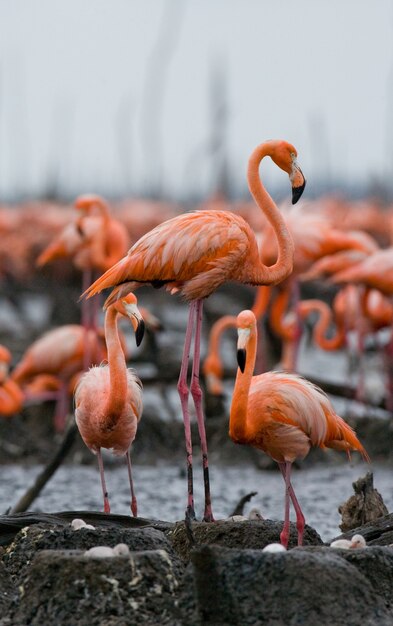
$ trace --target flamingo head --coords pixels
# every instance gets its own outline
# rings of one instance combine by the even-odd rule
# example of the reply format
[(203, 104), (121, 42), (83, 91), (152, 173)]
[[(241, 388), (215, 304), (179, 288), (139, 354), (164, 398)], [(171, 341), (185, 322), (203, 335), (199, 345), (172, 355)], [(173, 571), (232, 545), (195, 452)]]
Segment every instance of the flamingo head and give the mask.
[(270, 156), (277, 166), (288, 173), (292, 187), (292, 204), (295, 204), (300, 198), (304, 190), (306, 184), (306, 180), (297, 162), (297, 151), (293, 145), (283, 140), (270, 141), (271, 145), (271, 149)]
[(237, 348), (237, 357), (238, 365), (241, 371), (244, 372), (246, 363), (247, 347), (251, 334), (255, 332), (256, 320), (254, 313), (249, 310), (244, 310), (238, 315), (237, 320), (238, 337)]
[(136, 296), (132, 293), (128, 293), (127, 295), (114, 302), (113, 306), (118, 313), (130, 319), (135, 333), (137, 347), (142, 341), (144, 335), (145, 325), (143, 318), (138, 308)]
[(100, 196), (93, 194), (84, 194), (77, 197), (74, 204), (75, 208), (85, 214), (88, 214), (95, 207), (102, 209), (106, 206), (106, 202)]
[(352, 538), (350, 544), (350, 549), (356, 549), (363, 548), (367, 546), (366, 542), (363, 536), (359, 534), (355, 534)]

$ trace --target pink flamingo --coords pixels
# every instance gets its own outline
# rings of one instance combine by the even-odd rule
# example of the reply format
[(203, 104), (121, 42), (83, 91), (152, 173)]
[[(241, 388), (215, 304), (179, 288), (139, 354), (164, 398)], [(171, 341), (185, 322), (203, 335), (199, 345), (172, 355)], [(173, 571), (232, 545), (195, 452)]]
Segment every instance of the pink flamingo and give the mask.
[(111, 449), (115, 455), (126, 456), (131, 495), (131, 512), (137, 517), (137, 504), (133, 484), (131, 466), (130, 447), (135, 437), (138, 423), (142, 414), (142, 383), (134, 371), (127, 368), (117, 329), (117, 316), (122, 315), (130, 319), (136, 335), (137, 345), (142, 341), (144, 326), (143, 319), (137, 307), (137, 301), (134, 295), (131, 293), (107, 308), (105, 319), (105, 335), (108, 353), (108, 365), (93, 367), (83, 374), (75, 390), (75, 419), (83, 441), (92, 452), (97, 455), (104, 501), (104, 511), (110, 514), (110, 508), (104, 473), (101, 448)]
[(305, 457), (312, 446), (348, 451), (355, 450), (360, 452), (365, 460), (369, 460), (367, 453), (354, 432), (342, 418), (336, 414), (332, 405), (323, 391), (305, 379), (294, 374), (279, 372), (269, 372), (253, 377), (257, 345), (257, 333), (255, 316), (251, 311), (245, 310), (240, 313), (237, 319), (238, 333), (238, 368), (230, 414), (229, 435), (235, 443), (249, 445), (262, 450), (277, 462), (285, 482), (285, 515), (284, 526), (280, 536), (281, 543), (287, 548), (289, 537), (289, 508), (291, 499), (296, 513), (298, 536), (298, 544), (302, 546), (305, 520), (290, 480), (291, 467), (294, 460)]
[(191, 377), (191, 392), (196, 410), (203, 460), (205, 495), (204, 520), (213, 521), (210, 493), (207, 448), (202, 401), (202, 392), (199, 381), (200, 345), (203, 299), (211, 294), (221, 285), (230, 280), (255, 285), (273, 285), (283, 280), (292, 272), (293, 256), (293, 243), (284, 221), (274, 202), (263, 186), (259, 176), (259, 164), (264, 157), (270, 156), (276, 165), (289, 174), (292, 186), (292, 201), (296, 203), (305, 188), (305, 179), (296, 161), (297, 151), (292, 145), (284, 141), (273, 140), (260, 144), (251, 154), (248, 167), (248, 184), (255, 201), (272, 225), (278, 244), (278, 259), (270, 268), (262, 263), (254, 233), (244, 219), (230, 212), (215, 210), (198, 211), (180, 215), (161, 224), (146, 234), (132, 246), (127, 255), (90, 286), (84, 295), (92, 296), (107, 288), (117, 286), (107, 300), (107, 305), (144, 283), (149, 283), (154, 287), (166, 286), (172, 293), (179, 292), (190, 304), (190, 309), (178, 386), (184, 421), (187, 453), (188, 497), (187, 516), (195, 518), (193, 493), (191, 432), (188, 399), (187, 373), (193, 330), (195, 325), (193, 365)]

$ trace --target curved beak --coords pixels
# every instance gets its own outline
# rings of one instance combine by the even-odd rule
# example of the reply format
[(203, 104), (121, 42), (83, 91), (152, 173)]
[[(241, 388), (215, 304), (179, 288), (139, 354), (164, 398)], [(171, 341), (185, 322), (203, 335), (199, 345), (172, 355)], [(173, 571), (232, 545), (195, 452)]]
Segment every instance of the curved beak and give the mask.
[(145, 329), (145, 324), (142, 316), (136, 304), (131, 304), (123, 302), (124, 307), (128, 316), (130, 319), (135, 333), (136, 343), (138, 347), (141, 343), (144, 335)]
[(297, 163), (296, 158), (292, 164), (292, 168), (291, 172), (289, 176), (292, 184), (292, 204), (296, 204), (296, 203), (301, 197), (306, 185), (306, 180), (300, 168)]
[(242, 373), (244, 373), (246, 363), (246, 359), (247, 355), (246, 349), (250, 335), (250, 328), (239, 328), (238, 331), (237, 354), (237, 359), (238, 365)]
[(75, 221), (75, 226), (78, 233), (82, 238), (83, 236), (84, 238), (85, 234), (83, 230), (83, 216), (79, 216)]
[(145, 330), (145, 324), (143, 318), (139, 319), (135, 318), (136, 320), (136, 327), (135, 332), (136, 344), (138, 347), (141, 343), (143, 339)]
[(245, 366), (246, 362), (246, 349), (238, 349), (237, 352), (237, 359), (238, 365), (242, 373), (244, 373)]

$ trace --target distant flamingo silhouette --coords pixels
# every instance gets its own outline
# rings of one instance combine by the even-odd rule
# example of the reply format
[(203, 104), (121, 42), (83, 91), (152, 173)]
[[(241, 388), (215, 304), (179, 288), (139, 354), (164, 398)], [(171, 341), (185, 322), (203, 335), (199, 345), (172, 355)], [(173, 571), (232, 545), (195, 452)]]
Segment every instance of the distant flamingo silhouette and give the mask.
[(305, 379), (294, 374), (278, 372), (269, 372), (253, 377), (256, 354), (257, 334), (255, 315), (250, 311), (244, 310), (237, 317), (238, 335), (238, 362), (239, 366), (231, 405), (229, 431), (231, 439), (236, 443), (248, 445), (261, 449), (278, 463), (286, 485), (284, 526), (280, 536), (281, 543), (287, 548), (289, 537), (289, 499), (291, 498), (296, 513), (298, 536), (298, 545), (302, 545), (305, 519), (294, 492), (290, 479), (291, 465), (295, 459), (305, 457), (312, 446), (348, 451), (355, 450), (360, 452), (365, 460), (369, 460), (367, 453), (354, 432), (336, 412), (324, 392)]
[(131, 512), (137, 517), (137, 503), (133, 485), (130, 454), (130, 447), (135, 437), (138, 423), (142, 413), (142, 384), (135, 372), (127, 368), (117, 329), (117, 318), (119, 314), (130, 318), (136, 334), (137, 346), (143, 338), (144, 323), (137, 306), (136, 296), (129, 294), (109, 307), (106, 312), (105, 323), (105, 335), (108, 353), (108, 365), (90, 368), (81, 378), (75, 390), (75, 419), (82, 438), (87, 447), (95, 454), (97, 454), (104, 500), (104, 511), (110, 514), (110, 508), (104, 473), (101, 448), (111, 449), (115, 455), (126, 455), (131, 495)]
[(213, 521), (210, 493), (206, 437), (202, 404), (202, 391), (199, 383), (200, 345), (203, 299), (211, 294), (221, 285), (230, 280), (256, 285), (273, 285), (283, 280), (292, 272), (293, 258), (293, 242), (284, 221), (274, 202), (262, 185), (259, 175), (259, 164), (265, 156), (270, 156), (277, 166), (289, 174), (292, 185), (292, 199), (294, 203), (300, 198), (305, 186), (305, 179), (296, 161), (297, 151), (292, 145), (284, 141), (273, 140), (260, 144), (251, 154), (248, 167), (248, 180), (249, 188), (256, 202), (272, 225), (278, 244), (278, 260), (269, 268), (261, 262), (256, 238), (248, 223), (241, 217), (230, 212), (215, 210), (196, 211), (180, 215), (162, 223), (146, 234), (132, 246), (127, 255), (90, 286), (84, 294), (90, 297), (107, 288), (117, 286), (107, 300), (107, 306), (144, 283), (150, 283), (154, 287), (166, 286), (172, 293), (178, 292), (191, 303), (178, 386), (184, 420), (187, 455), (188, 485), (188, 499), (187, 516), (195, 518), (193, 493), (191, 432), (188, 405), (187, 371), (194, 323), (195, 327), (193, 366), (191, 377), (191, 389), (196, 411), (203, 459), (205, 494), (204, 520)]
[[(91, 194), (77, 196), (74, 205), (78, 213), (70, 224), (69, 223), (41, 253), (36, 260), (37, 267), (41, 267), (56, 259), (71, 257), (75, 267), (82, 271), (82, 290), (86, 289), (96, 275), (96, 271), (105, 271), (125, 255), (129, 242), (129, 237), (126, 227), (118, 220), (112, 217), (110, 213), (110, 208), (106, 201), (100, 196)], [(86, 328), (97, 329), (98, 301), (94, 303), (82, 302), (82, 325)], [(89, 365), (89, 356), (86, 349), (85, 370)]]
[[(13, 371), (11, 375), (12, 380), (24, 389), (38, 376), (49, 374), (52, 378), (57, 377), (59, 384), (57, 392), (57, 403), (54, 418), (54, 424), (57, 431), (64, 431), (69, 399), (69, 384), (73, 376), (83, 370), (86, 358), (86, 350), (89, 355), (89, 365), (99, 363), (107, 356), (102, 331), (97, 334), (93, 329), (86, 330), (83, 326), (76, 324), (68, 324), (49, 330), (30, 345)], [(48, 389), (42, 378), (38, 384), (27, 390), (26, 399), (34, 398), (38, 399), (37, 394), (40, 389)], [(50, 384), (49, 388), (54, 389), (52, 382), (46, 379)]]

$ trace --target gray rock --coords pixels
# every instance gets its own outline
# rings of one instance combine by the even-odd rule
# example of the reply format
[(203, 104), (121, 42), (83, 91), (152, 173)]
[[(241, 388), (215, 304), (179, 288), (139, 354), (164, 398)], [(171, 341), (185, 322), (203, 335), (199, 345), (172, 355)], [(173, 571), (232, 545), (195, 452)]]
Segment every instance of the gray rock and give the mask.
[(384, 599), (387, 608), (393, 611), (393, 548), (382, 546), (368, 546), (363, 549), (340, 549), (315, 546), (316, 547), (295, 548), (297, 550), (323, 554), (334, 554), (344, 559), (359, 570), (369, 582), (372, 586), (376, 594)]
[[(280, 535), (284, 522), (269, 520), (255, 520), (236, 522), (220, 520), (212, 524), (203, 522), (192, 522), (191, 527), (195, 545), (208, 544), (214, 544), (228, 548), (263, 549), (267, 544), (280, 541)], [(178, 522), (167, 534), (176, 552), (183, 561), (189, 561), (192, 547), (190, 543), (184, 522)], [(304, 536), (304, 545), (323, 545), (321, 538), (313, 528), (306, 526)], [(289, 547), (295, 547), (297, 543), (297, 532), (295, 524), (291, 522)]]
[(14, 588), (10, 579), (10, 577), (5, 568), (3, 563), (0, 561), (0, 615), (6, 613), (14, 592)]
[(194, 569), (198, 620), (194, 623), (218, 626), (357, 626), (390, 626), (393, 622), (393, 613), (389, 611), (383, 598), (377, 593), (369, 581), (355, 566), (331, 551), (324, 551), (301, 549), (275, 554), (251, 550), (227, 550), (213, 546), (204, 546), (193, 551), (192, 558)]
[(351, 539), (354, 534), (362, 534), (366, 541), (368, 546), (388, 546), (393, 544), (393, 513), (391, 513), (370, 522), (346, 532), (339, 536), (333, 539)]
[(105, 558), (91, 558), (80, 553), (61, 551), (42, 551), (36, 555), (27, 574), (20, 582), (18, 589), (18, 596), (12, 604), (9, 620), (11, 624), (30, 624), (34, 626), (53, 624), (58, 626), (132, 626), (139, 624), (169, 626), (182, 626), (178, 618), (175, 597), (179, 583), (170, 558), (166, 550), (150, 550), (152, 551), (133, 552), (128, 556)]
[(74, 530), (69, 526), (50, 528), (46, 525), (36, 523), (36, 525), (24, 528), (17, 534), (13, 542), (6, 550), (3, 557), (3, 561), (7, 570), (12, 577), (18, 580), (25, 575), (36, 553), (42, 550), (86, 550), (98, 545), (105, 545), (113, 547), (119, 543), (126, 543), (130, 549), (135, 551), (154, 550), (166, 550), (173, 560), (175, 568), (178, 574), (182, 568), (179, 560), (174, 553), (170, 542), (160, 530), (151, 527), (131, 528), (121, 528), (117, 527)]
[(385, 599), (386, 605), (393, 613), (393, 548), (372, 546), (365, 549), (357, 550), (342, 550), (342, 555), (349, 563), (357, 568), (368, 580), (373, 587), (376, 593)]

